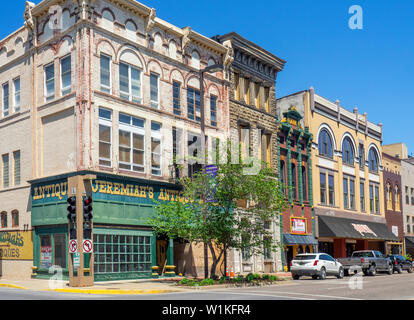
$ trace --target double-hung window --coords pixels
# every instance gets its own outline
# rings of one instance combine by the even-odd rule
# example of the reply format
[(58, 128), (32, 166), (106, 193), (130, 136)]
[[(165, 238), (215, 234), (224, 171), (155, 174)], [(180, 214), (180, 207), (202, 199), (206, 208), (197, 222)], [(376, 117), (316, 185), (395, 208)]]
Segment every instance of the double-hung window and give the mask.
[(200, 91), (196, 89), (191, 88), (187, 88), (187, 94), (188, 114), (188, 118), (194, 120), (201, 122), (201, 118)]
[(141, 72), (140, 70), (129, 65), (121, 62), (119, 67), (120, 73), (120, 94), (121, 98), (129, 100), (138, 103), (142, 103), (141, 80)]
[(151, 103), (151, 107), (157, 109), (159, 108), (159, 75), (152, 73), (150, 75), (150, 93)]
[(10, 186), (9, 177), (9, 156), (10, 155), (6, 154), (2, 156), (3, 164), (3, 188), (7, 188)]
[(173, 111), (175, 115), (181, 115), (181, 83), (174, 81), (173, 84)]
[(119, 119), (119, 168), (142, 173), (145, 172), (145, 120), (127, 115), (123, 114), (120, 114)]
[(3, 115), (4, 117), (8, 116), (10, 112), (9, 109), (9, 84), (8, 82), (4, 84), (3, 85)]
[(19, 186), (21, 183), (21, 168), (20, 151), (17, 151), (13, 153), (14, 159), (14, 186)]
[(62, 59), (60, 63), (61, 67), (61, 94), (62, 96), (66, 95), (70, 93), (72, 89), (72, 85), (71, 66), (71, 55), (68, 55), (68, 56)]
[(344, 200), (344, 208), (347, 209), (349, 208), (349, 204), (348, 187), (348, 178), (344, 178), (343, 180), (343, 184)]
[(101, 91), (106, 93), (111, 94), (111, 59), (110, 57), (105, 55), (101, 55), (100, 58), (100, 73)]
[(210, 98), (210, 106), (211, 120), (211, 124), (213, 127), (217, 127), (217, 97), (212, 95)]
[(320, 200), (321, 204), (327, 204), (326, 184), (326, 174), (324, 173), (320, 173)]
[(334, 188), (335, 190), (334, 183), (334, 176), (330, 174), (328, 176), (328, 203), (330, 206), (334, 206), (335, 204), (335, 195)]
[(14, 110), (15, 112), (19, 112), (20, 110), (21, 101), (20, 90), (20, 78), (17, 78), (13, 80), (14, 88)]
[(376, 183), (370, 183), (369, 187), (370, 197), (370, 212), (373, 213), (378, 213), (380, 212), (379, 201), (379, 185)]
[(45, 76), (45, 96), (46, 102), (53, 100), (55, 97), (55, 78), (54, 63), (50, 63), (52, 64), (47, 65), (44, 70)]
[(99, 164), (103, 166), (112, 167), (112, 111), (104, 108), (100, 108), (99, 111)]
[(161, 131), (162, 125), (158, 123), (152, 121), (151, 126), (151, 152), (152, 174), (155, 175), (160, 176), (162, 175), (161, 160), (162, 162), (161, 147)]
[(363, 213), (365, 210), (365, 181), (361, 179), (360, 182), (360, 209)]

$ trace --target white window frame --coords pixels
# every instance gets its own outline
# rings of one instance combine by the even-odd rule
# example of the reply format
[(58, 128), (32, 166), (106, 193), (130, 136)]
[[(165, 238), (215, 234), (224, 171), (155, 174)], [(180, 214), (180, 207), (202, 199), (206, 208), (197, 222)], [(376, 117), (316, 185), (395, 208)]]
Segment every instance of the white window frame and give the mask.
[[(129, 125), (119, 122), (119, 131), (124, 131), (130, 133), (130, 162), (128, 163), (119, 161), (119, 165), (129, 165), (131, 169), (119, 168), (123, 170), (140, 173), (146, 173), (146, 134), (145, 130), (146, 124), (146, 120), (142, 118), (136, 117), (126, 114), (122, 114), (131, 118), (131, 121)], [(143, 156), (143, 165), (133, 163), (133, 153), (134, 149), (133, 144), (133, 134), (142, 135), (144, 143), (143, 148), (144, 155)], [(144, 121), (144, 128), (137, 127), (132, 125), (133, 121), (133, 117), (134, 118)], [(134, 170), (134, 167), (142, 167), (143, 170), (141, 171)], [(121, 112), (120, 115), (121, 116)]]
[[(163, 127), (161, 123), (155, 122), (151, 122), (151, 126), (152, 128), (152, 123), (156, 123), (160, 125), (160, 129), (159, 131), (155, 131), (151, 129), (151, 174), (154, 176), (162, 176), (162, 171), (163, 173), (162, 166), (163, 168), (162, 149), (162, 129)], [(152, 162), (152, 155), (154, 154), (158, 156), (159, 156), (160, 162), (160, 168), (154, 168)], [(156, 153), (152, 151), (152, 144), (153, 140), (155, 140), (159, 141), (159, 153)], [(154, 173), (154, 171), (159, 171), (159, 173)]]
[[(101, 166), (106, 167), (110, 167), (110, 169), (113, 165), (112, 156), (112, 151), (113, 141), (112, 136), (113, 130), (112, 123), (113, 115), (113, 111), (109, 109), (103, 108), (98, 108), (111, 112), (111, 121), (106, 118), (99, 117), (99, 125), (105, 126), (110, 128), (110, 157), (109, 159), (101, 157), (100, 154), (100, 150), (98, 150), (99, 164)], [(110, 162), (110, 166), (105, 165), (101, 164), (101, 160), (104, 161)], [(98, 137), (99, 145), (101, 141), (99, 135)], [(99, 134), (99, 129), (98, 131), (98, 136)]]
[[(21, 154), (20, 150), (16, 150), (18, 151), (13, 152), (13, 169), (14, 173), (13, 178), (13, 185), (16, 186), (22, 185), (21, 184)], [(17, 166), (17, 158), (18, 160), (18, 169)], [(18, 157), (15, 156), (19, 155), (18, 156)], [(17, 182), (18, 179), (18, 184)]]
[[(112, 57), (108, 55), (104, 54), (101, 54), (100, 57), (100, 90), (106, 93), (112, 94)], [(105, 85), (103, 85), (101, 80), (102, 74), (101, 61), (102, 57), (109, 59), (109, 87), (108, 87)], [(109, 91), (104, 91), (107, 90)], [(103, 89), (105, 90), (102, 90)]]
[[(44, 66), (44, 91), (45, 101), (48, 102), (52, 101), (55, 97), (55, 90), (56, 90), (55, 86), (55, 82), (56, 74), (55, 73), (54, 62)], [(53, 69), (53, 93), (52, 93), (48, 95), (47, 90), (47, 84), (46, 69), (50, 67), (54, 68)]]
[[(137, 103), (142, 104), (143, 89), (142, 78), (143, 73), (142, 69), (139, 68), (130, 64), (121, 61), (119, 64), (119, 69), (121, 66), (121, 64), (128, 66), (128, 88), (129, 92), (127, 92), (121, 91), (120, 87), (119, 90), (121, 98), (123, 98), (122, 95), (128, 95), (128, 100)], [(140, 83), (140, 96), (138, 97), (133, 97), (132, 94), (132, 71), (131, 73), (132, 68), (139, 71), (140, 75), (139, 79)], [(137, 101), (134, 101), (134, 98), (137, 98)], [(120, 76), (120, 71), (119, 74)], [(120, 83), (120, 78), (119, 81)]]
[[(20, 77), (16, 77), (18, 78), (13, 79), (14, 98), (14, 112), (18, 112), (20, 111), (21, 103), (21, 81)], [(16, 84), (17, 80), (19, 83), (19, 90), (16, 90)], [(19, 97), (19, 101), (17, 104), (17, 95)]]
[[(69, 94), (72, 90), (72, 58), (70, 54), (65, 56), (60, 59), (60, 78), (61, 96), (63, 96)], [(63, 87), (63, 71), (62, 69), (63, 65), (62, 61), (69, 58), (70, 60), (70, 85), (66, 87)]]
[[(155, 109), (159, 109), (160, 105), (160, 85), (159, 87), (160, 81), (160, 77), (158, 74), (154, 73), (151, 72), (150, 75), (150, 103), (151, 107)], [(153, 101), (152, 99), (151, 90), (151, 77), (153, 77), (154, 75), (157, 79), (157, 101)]]
[[(6, 117), (10, 115), (10, 87), (9, 82), (7, 82), (2, 85), (2, 95), (3, 113), (3, 117)], [(7, 107), (6, 109), (5, 98), (5, 86), (8, 86), (7, 99)]]

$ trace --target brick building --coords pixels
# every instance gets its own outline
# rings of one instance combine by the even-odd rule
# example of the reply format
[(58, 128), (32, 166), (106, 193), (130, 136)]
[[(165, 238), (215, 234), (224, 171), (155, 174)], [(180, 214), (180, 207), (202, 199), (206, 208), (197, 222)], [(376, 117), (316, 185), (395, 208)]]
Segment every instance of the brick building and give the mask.
[[(276, 115), (276, 80), (278, 73), (282, 71), (286, 62), (236, 33), (232, 32), (221, 36), (214, 37), (218, 42), (231, 49), (234, 53), (234, 60), (229, 71), (229, 77), (231, 84), (231, 88), (229, 92), (230, 122), (231, 137), (232, 141), (241, 145), (241, 151), (242, 159), (253, 157), (261, 161), (267, 162), (277, 173), (278, 164), (277, 151), (277, 137), (278, 119)], [(282, 270), (281, 255), (280, 251), (274, 254), (260, 256), (250, 256), (247, 250), (240, 251), (232, 250), (229, 265), (233, 265), (235, 273), (264, 272), (273, 272)], [(280, 242), (280, 234), (279, 221), (274, 221), (268, 226), (273, 230), (274, 240)]]
[[(32, 269), (35, 277), (48, 277), (49, 266), (60, 265), (67, 276), (67, 181), (69, 176), (92, 173), (98, 176), (93, 185), (94, 209), (95, 279), (100, 280), (150, 277), (152, 265), (171, 265), (186, 252), (192, 252), (187, 270), (185, 263), (178, 265), (179, 272), (197, 272), (198, 261), (202, 261), (202, 253), (167, 239), (158, 239), (144, 220), (154, 209), (153, 199), (179, 199), (179, 187), (174, 183), (176, 175), (190, 175), (193, 168), (186, 160), (180, 173), (173, 166), (173, 157), (190, 155), (201, 142), (200, 70), (212, 64), (223, 64), (226, 69), (231, 58), (231, 49), (186, 27), (182, 29), (158, 18), (155, 10), (133, 0), (66, 1), (44, 0), (37, 5), (27, 2), (24, 14), (26, 24), (1, 42), (0, 60), (1, 100), (0, 133), (3, 141), (0, 145), (1, 163), (0, 210), (2, 221), (0, 239), (8, 249), (2, 251), (2, 275), (7, 276), (30, 276)], [(206, 137), (210, 149), (215, 139), (226, 140), (229, 136), (229, 83), (223, 71), (205, 75)]]

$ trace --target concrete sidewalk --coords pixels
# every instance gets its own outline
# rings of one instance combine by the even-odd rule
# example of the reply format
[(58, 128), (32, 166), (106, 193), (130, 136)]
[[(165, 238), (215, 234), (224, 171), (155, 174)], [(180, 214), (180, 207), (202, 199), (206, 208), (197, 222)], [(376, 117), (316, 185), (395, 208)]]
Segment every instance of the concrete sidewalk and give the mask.
[[(68, 281), (31, 279), (24, 280), (12, 279), (0, 279), (0, 287), (5, 287), (17, 289), (36, 291), (53, 291), (67, 293), (94, 294), (119, 295), (150, 294), (159, 294), (177, 292), (184, 292), (193, 291), (195, 287), (188, 287), (176, 286), (177, 282), (184, 278), (178, 277), (176, 278), (148, 279), (140, 280), (131, 280), (104, 282), (95, 282), (94, 286), (81, 288), (71, 288)], [(280, 278), (283, 278), (287, 280), (291, 279), (291, 273), (279, 273), (272, 275), (276, 275)], [(202, 287), (203, 290), (215, 289), (219, 286), (210, 286)]]

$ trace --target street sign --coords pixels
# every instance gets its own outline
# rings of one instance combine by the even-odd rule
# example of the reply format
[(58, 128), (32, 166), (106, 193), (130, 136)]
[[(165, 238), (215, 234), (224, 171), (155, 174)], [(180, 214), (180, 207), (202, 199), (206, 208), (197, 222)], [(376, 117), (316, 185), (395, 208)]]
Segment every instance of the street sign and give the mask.
[(86, 253), (92, 253), (93, 251), (93, 244), (91, 240), (83, 240), (83, 246), (82, 244), (83, 250), (83, 252)]
[(69, 245), (69, 252), (72, 253), (76, 253), (78, 250), (78, 244), (77, 240), (70, 240)]
[(205, 167), (206, 174), (210, 177), (209, 182), (208, 180), (209, 189), (206, 201), (211, 203), (216, 202), (215, 196), (216, 194), (216, 184), (215, 179), (217, 175), (218, 171), (218, 167), (214, 165), (209, 165)]
[(74, 253), (73, 260), (73, 265), (75, 270), (77, 270), (80, 266), (80, 253)]

